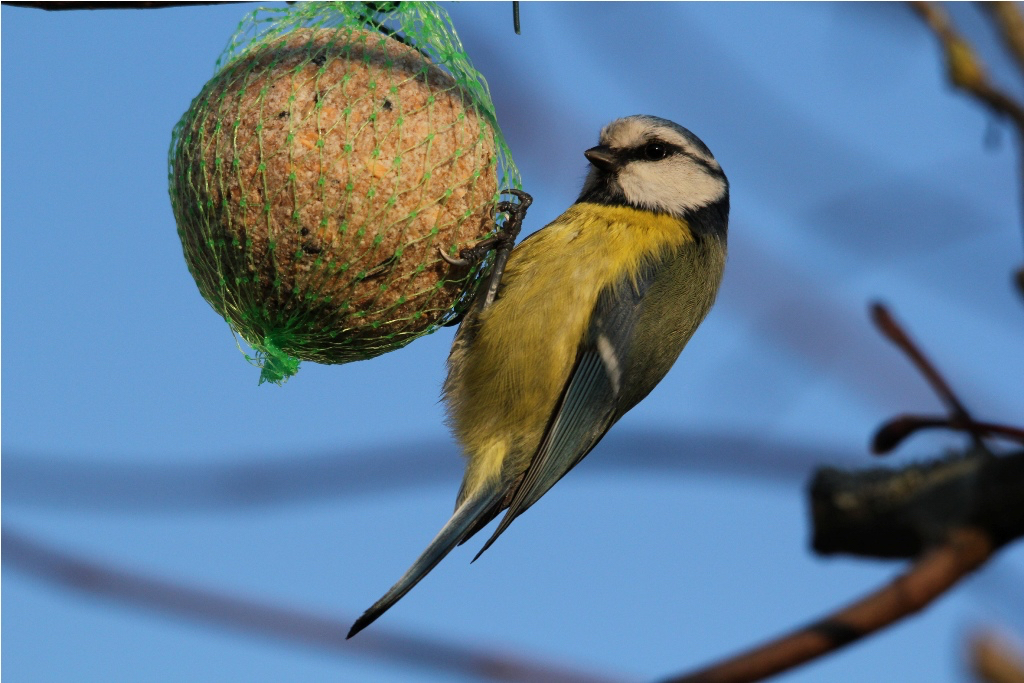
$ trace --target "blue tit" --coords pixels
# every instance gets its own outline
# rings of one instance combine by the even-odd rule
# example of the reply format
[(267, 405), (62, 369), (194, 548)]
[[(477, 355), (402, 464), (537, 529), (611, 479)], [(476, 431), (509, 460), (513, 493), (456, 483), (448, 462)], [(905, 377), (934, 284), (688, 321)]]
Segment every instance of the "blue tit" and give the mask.
[(578, 200), (553, 222), (524, 240), (511, 252), (494, 301), (488, 306), (474, 306), (460, 325), (450, 353), (444, 395), (451, 427), (468, 460), (453, 516), (403, 577), (351, 627), (350, 637), (374, 621), (419, 582), (446, 555), (504, 511), (504, 516), (480, 553), (594, 448), (606, 432), (661, 381), (713, 305), (724, 270), (729, 206), (728, 180), (707, 146), (690, 131), (668, 120), (639, 114), (613, 121), (601, 131), (598, 145), (583, 152), (591, 166)]

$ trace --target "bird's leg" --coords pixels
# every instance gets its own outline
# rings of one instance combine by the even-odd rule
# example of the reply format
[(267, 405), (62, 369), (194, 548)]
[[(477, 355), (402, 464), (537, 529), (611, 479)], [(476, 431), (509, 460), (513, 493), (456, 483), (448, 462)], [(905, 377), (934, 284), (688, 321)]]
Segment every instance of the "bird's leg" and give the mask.
[(502, 228), (493, 236), (482, 241), (473, 247), (461, 250), (458, 259), (451, 258), (441, 249), (440, 256), (452, 266), (469, 266), (481, 261), (490, 250), (496, 250), (495, 261), (488, 279), (487, 289), (481, 308), (487, 308), (494, 300), (510, 252), (520, 231), (528, 208), (533, 202), (531, 195), (518, 189), (508, 189), (502, 194), (510, 194), (517, 198), (519, 202), (501, 201), (495, 207), (495, 214), (506, 214), (506, 221)]
[(502, 193), (517, 196), (520, 202), (501, 201), (495, 207), (495, 214), (506, 214), (508, 218), (503, 228), (491, 237), (483, 240), (473, 247), (462, 249), (459, 254), (459, 258), (452, 258), (441, 250), (441, 257), (452, 266), (464, 267), (472, 265), (480, 261), (492, 249), (512, 246), (519, 232), (527, 210), (532, 202), (532, 197), (528, 194), (519, 190), (509, 189)]
[(506, 202), (500, 202), (496, 210), (506, 213), (507, 220), (499, 234), (500, 236), (496, 246), (495, 262), (488, 280), (486, 293), (481, 306), (481, 310), (488, 308), (494, 301), (510, 253), (521, 228), (528, 208), (532, 202), (532, 197), (525, 192), (515, 189), (510, 189), (505, 192), (514, 196), (518, 199), (518, 203)]

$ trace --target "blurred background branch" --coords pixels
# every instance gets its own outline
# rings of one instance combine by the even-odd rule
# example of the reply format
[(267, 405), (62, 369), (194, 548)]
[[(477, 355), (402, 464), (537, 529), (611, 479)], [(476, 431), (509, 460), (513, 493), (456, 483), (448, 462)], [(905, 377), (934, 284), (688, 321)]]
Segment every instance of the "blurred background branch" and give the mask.
[(85, 0), (81, 2), (56, 0), (35, 2), (12, 0), (6, 0), (1, 4), (9, 6), (52, 11), (89, 10), (153, 9), (160, 9), (178, 7), (226, 4), (239, 4), (253, 0), (241, 0), (237, 1), (225, 0), (205, 1), (201, 0), (193, 1), (186, 0), (172, 1), (128, 1), (92, 2)]
[[(991, 83), (987, 75), (986, 68), (980, 57), (972, 46), (954, 27), (946, 10), (937, 4), (929, 2), (911, 2), (912, 6), (935, 34), (943, 47), (950, 81), (956, 86), (974, 97), (998, 114), (1010, 118), (1017, 128), (1019, 134), (1024, 134), (1024, 108), (1005, 91)], [(1002, 13), (1008, 15), (1020, 13), (1015, 7), (1004, 7)], [(1008, 22), (1000, 22), (1000, 26), (1005, 26), (1007, 31), (1014, 32)], [(1020, 38), (1014, 33), (1008, 41), (1015, 44)]]
[[(794, 632), (698, 671), (670, 679), (664, 683), (751, 683), (791, 669), (857, 641), (925, 608), (992, 557), (994, 551), (1024, 536), (1024, 450), (995, 457), (982, 438), (992, 435), (979, 427), (945, 379), (884, 305), (871, 305), (871, 317), (880, 333), (902, 350), (948, 408), (947, 427), (969, 431), (974, 447), (964, 454), (897, 469), (881, 468), (849, 472), (824, 467), (817, 472), (809, 487), (814, 550), (821, 555), (840, 553), (880, 558), (916, 558), (906, 573), (855, 603)], [(903, 438), (893, 438), (892, 420), (880, 429), (873, 442), (895, 447)], [(1000, 436), (1022, 432), (1015, 427), (997, 430)]]
[[(250, 453), (231, 458), (231, 463), (193, 464), (147, 464), (126, 458), (104, 462), (97, 458), (71, 458), (39, 453), (4, 452), (4, 497), (20, 504), (42, 508), (177, 512), (285, 505), (313, 500), (369, 497), (457, 481), (462, 467), (449, 440), (425, 438), (411, 443), (307, 455)], [(626, 428), (613, 432), (602, 443), (602, 458), (594, 458), (580, 473), (617, 472), (657, 472), (684, 476), (698, 473), (797, 484), (818, 464), (851, 465), (859, 459), (855, 451), (740, 435), (663, 428), (641, 430)]]
[[(918, 1), (910, 3), (939, 40), (945, 55), (949, 79), (951, 83), (972, 96), (998, 115), (1007, 117), (1012, 121), (1017, 132), (1019, 164), (1018, 179), (1019, 185), (1022, 226), (1024, 231), (1024, 107), (1004, 90), (992, 84), (986, 73), (986, 67), (973, 47), (954, 27), (947, 11), (936, 3)], [(993, 20), (1008, 50), (1014, 57), (1019, 70), (1024, 76), (1024, 20), (1019, 5), (1013, 2), (982, 3)], [(1014, 274), (1014, 284), (1024, 298), (1024, 266)]]
[(930, 462), (897, 469), (879, 468), (848, 472), (823, 467), (810, 484), (810, 500), (813, 528), (812, 546), (817, 553), (825, 555), (839, 553), (878, 558), (915, 558), (962, 528), (981, 529), (996, 549), (1024, 535), (1024, 451), (994, 457), (986, 451), (970, 451)]
[(1022, 76), (1024, 76), (1024, 17), (1021, 13), (1019, 3), (1007, 1), (996, 1), (994, 2), (978, 2), (978, 6), (989, 13), (998, 30), (1006, 48), (1013, 56)]
[(1020, 651), (1016, 650), (1006, 637), (992, 630), (986, 630), (975, 634), (969, 641), (969, 655), (971, 669), (979, 683), (1024, 683), (1024, 659)]
[(322, 616), (156, 578), (52, 548), (21, 533), (4, 528), (2, 532), (2, 551), (5, 565), (13, 566), (37, 579), (109, 600), (261, 636), (292, 641), (346, 655), (353, 655), (488, 681), (535, 683), (613, 683), (618, 680), (597, 673), (590, 674), (532, 661), (519, 656), (456, 645), (433, 638), (410, 636), (378, 627), (357, 640), (345, 641), (345, 635), (353, 619)]
[(827, 654), (856, 641), (922, 609), (988, 560), (993, 550), (992, 544), (983, 532), (971, 528), (954, 532), (946, 542), (932, 549), (915, 562), (908, 571), (881, 589), (827, 617), (753, 650), (696, 672), (668, 679), (663, 683), (748, 683), (759, 681)]
[(999, 634), (992, 630), (988, 630), (975, 634), (970, 640), (969, 651), (971, 670), (980, 683), (1024, 683), (1024, 658), (1005, 636)]
[[(946, 406), (949, 413), (949, 422), (960, 427), (969, 432), (976, 448), (985, 449), (982, 439), (983, 431), (976, 427), (972, 417), (941, 374), (912, 340), (909, 335), (895, 320), (883, 304), (875, 303), (870, 308), (872, 321), (881, 334), (899, 348), (924, 377), (938, 397)], [(889, 451), (898, 446), (902, 439), (891, 435), (886, 438), (880, 436), (890, 430), (885, 425), (877, 432), (873, 443), (875, 452), (881, 454)], [(908, 431), (901, 435), (907, 436), (912, 432)]]

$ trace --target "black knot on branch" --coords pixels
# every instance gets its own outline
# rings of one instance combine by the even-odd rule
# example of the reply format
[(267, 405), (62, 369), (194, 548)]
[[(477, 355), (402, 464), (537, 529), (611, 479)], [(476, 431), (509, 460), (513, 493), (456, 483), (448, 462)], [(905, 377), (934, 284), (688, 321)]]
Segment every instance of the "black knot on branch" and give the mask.
[(969, 527), (985, 530), (997, 548), (1024, 534), (1024, 450), (993, 458), (987, 451), (971, 451), (966, 454), (924, 464), (916, 464), (902, 469), (878, 468), (852, 472), (829, 468), (818, 470), (810, 485), (810, 495), (814, 550), (821, 554), (841, 553), (882, 558), (915, 558), (925, 550), (945, 541), (955, 529)]

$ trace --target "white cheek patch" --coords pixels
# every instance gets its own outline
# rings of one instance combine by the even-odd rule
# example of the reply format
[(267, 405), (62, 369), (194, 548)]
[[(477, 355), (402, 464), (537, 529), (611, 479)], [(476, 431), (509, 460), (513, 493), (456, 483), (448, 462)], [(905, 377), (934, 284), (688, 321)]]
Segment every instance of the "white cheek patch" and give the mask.
[(709, 205), (722, 198), (727, 190), (723, 178), (711, 175), (698, 165), (685, 157), (676, 157), (658, 162), (633, 161), (619, 171), (618, 180), (627, 201), (636, 206), (677, 215)]

